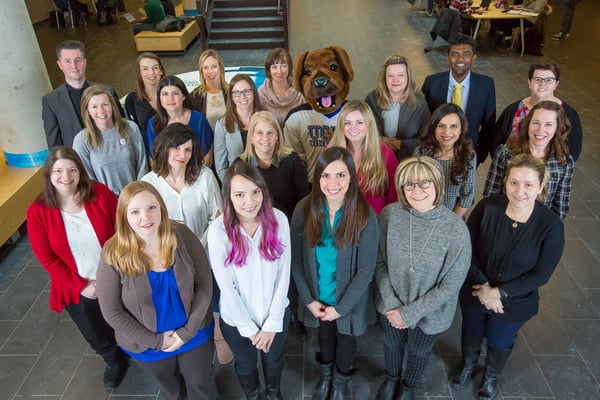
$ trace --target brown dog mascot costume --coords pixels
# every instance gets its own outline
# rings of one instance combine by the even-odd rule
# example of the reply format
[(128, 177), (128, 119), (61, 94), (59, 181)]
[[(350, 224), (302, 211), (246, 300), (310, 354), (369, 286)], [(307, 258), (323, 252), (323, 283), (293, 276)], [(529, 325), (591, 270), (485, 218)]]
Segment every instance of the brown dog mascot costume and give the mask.
[(325, 48), (304, 52), (298, 55), (295, 62), (293, 82), (294, 86), (304, 97), (307, 103), (291, 110), (286, 119), (284, 126), (284, 137), (287, 145), (295, 150), (306, 165), (310, 182), (312, 182), (315, 162), (322, 151), (327, 145), (335, 127), (339, 112), (350, 90), (350, 83), (354, 77), (354, 72), (347, 53), (341, 46), (330, 46)]

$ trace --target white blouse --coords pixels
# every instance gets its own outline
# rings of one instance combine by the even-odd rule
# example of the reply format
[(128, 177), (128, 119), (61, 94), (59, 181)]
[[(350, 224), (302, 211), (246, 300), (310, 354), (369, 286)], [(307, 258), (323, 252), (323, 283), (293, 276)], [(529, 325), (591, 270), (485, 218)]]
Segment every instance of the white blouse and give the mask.
[(256, 334), (259, 329), (269, 332), (282, 332), (284, 313), (289, 303), (287, 296), (290, 278), (291, 260), (290, 234), (288, 220), (284, 213), (274, 208), (278, 226), (277, 237), (284, 247), (283, 253), (279, 259), (271, 262), (262, 258), (259, 252), (259, 248), (262, 235), (262, 225), (258, 228), (252, 238), (242, 229), (242, 233), (250, 248), (244, 266), (224, 265), (231, 247), (231, 243), (226, 233), (222, 216), (216, 219), (210, 226), (208, 230), (208, 253), (215, 279), (221, 291), (220, 304), (221, 317), (228, 325), (237, 327), (241, 336), (250, 337)]
[(75, 214), (70, 214), (61, 210), (61, 214), (65, 227), (68, 243), (80, 276), (88, 280), (95, 280), (101, 253), (101, 246), (85, 209), (80, 212)]
[(151, 184), (157, 189), (166, 205), (169, 218), (184, 223), (198, 237), (204, 246), (206, 246), (206, 233), (209, 223), (215, 219), (222, 211), (223, 207), (221, 193), (216, 178), (210, 169), (203, 166), (197, 180), (191, 185), (186, 185), (181, 192), (177, 192), (174, 188), (169, 185), (163, 177), (158, 176), (155, 172), (151, 172), (142, 177), (142, 181), (145, 181)]

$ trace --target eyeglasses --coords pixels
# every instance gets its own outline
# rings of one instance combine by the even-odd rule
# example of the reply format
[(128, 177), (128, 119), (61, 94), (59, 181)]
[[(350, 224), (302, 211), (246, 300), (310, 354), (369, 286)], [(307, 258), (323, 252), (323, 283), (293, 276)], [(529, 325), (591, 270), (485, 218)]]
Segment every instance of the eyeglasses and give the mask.
[(425, 190), (429, 188), (433, 181), (429, 180), (423, 180), (419, 182), (407, 182), (401, 185), (401, 187), (405, 189), (407, 191), (412, 191), (418, 186), (421, 190)]
[(531, 79), (534, 83), (539, 84), (543, 82), (546, 84), (553, 84), (557, 79), (553, 77), (548, 77), (544, 78), (540, 77), (532, 77)]
[(240, 97), (241, 95), (248, 96), (252, 93), (252, 90), (250, 89), (245, 89), (243, 90), (233, 90), (232, 92), (232, 96), (235, 97)]

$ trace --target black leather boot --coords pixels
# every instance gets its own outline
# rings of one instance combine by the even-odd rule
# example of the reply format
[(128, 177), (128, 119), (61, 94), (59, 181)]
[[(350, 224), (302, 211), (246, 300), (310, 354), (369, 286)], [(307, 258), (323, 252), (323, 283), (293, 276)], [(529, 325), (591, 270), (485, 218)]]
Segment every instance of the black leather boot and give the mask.
[(237, 375), (240, 383), (245, 394), (247, 400), (262, 400), (260, 392), (260, 382), (257, 370), (249, 374), (243, 374), (236, 370)]
[(342, 374), (336, 367), (333, 372), (333, 376), (332, 391), (331, 400), (346, 400), (348, 396), (348, 385), (355, 373), (356, 369), (350, 370), (348, 374)]
[(478, 400), (490, 400), (494, 398), (496, 394), (498, 381), (500, 375), (512, 351), (512, 348), (508, 350), (498, 350), (493, 348), (488, 345), (487, 350), (487, 354), (484, 373), (478, 392)]
[(417, 386), (412, 387), (408, 387), (402, 380), (401, 392), (400, 396), (397, 400), (412, 400), (415, 398)]
[(386, 372), (386, 377), (384, 381), (377, 392), (376, 397), (375, 395), (375, 400), (396, 400), (396, 393), (398, 389), (400, 382), (400, 375), (395, 377), (390, 375)]
[(264, 370), (266, 393), (267, 400), (283, 400), (281, 394), (280, 390), (280, 386), (282, 371), (282, 367), (277, 368), (269, 368)]
[(462, 362), (458, 370), (454, 372), (450, 379), (450, 384), (453, 388), (457, 389), (463, 386), (468, 380), (471, 377), (476, 366), (480, 355), (482, 342), (482, 338), (474, 338), (462, 337), (461, 340)]
[(321, 376), (314, 389), (312, 399), (315, 400), (328, 400), (331, 392), (332, 382), (332, 378), (333, 362), (327, 363), (322, 362), (321, 357), (321, 353), (317, 352), (315, 358), (320, 368), (321, 372)]

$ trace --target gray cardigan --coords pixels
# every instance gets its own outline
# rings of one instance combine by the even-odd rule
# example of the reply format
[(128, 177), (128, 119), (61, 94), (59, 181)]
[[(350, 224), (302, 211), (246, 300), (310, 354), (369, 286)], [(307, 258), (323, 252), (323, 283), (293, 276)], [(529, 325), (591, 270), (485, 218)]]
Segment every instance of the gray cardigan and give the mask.
[[(459, 291), (469, 269), (471, 257), (471, 244), (468, 230), (464, 222), (454, 213), (442, 205), (423, 214), (413, 209), (406, 212), (397, 201), (385, 207), (379, 218), (380, 241), (378, 258), (375, 273), (377, 311), (382, 314), (389, 310), (398, 309), (405, 324), (411, 328), (418, 327), (425, 333), (431, 335), (440, 333), (448, 329), (454, 317)], [(410, 271), (410, 256), (413, 260), (414, 272)], [(410, 230), (412, 214), (412, 241)], [(409, 251), (409, 242), (412, 242), (412, 251)]]
[[(364, 333), (368, 325), (375, 322), (375, 310), (373, 296), (372, 281), (377, 255), (378, 232), (377, 221), (374, 211), (370, 210), (370, 216), (366, 226), (360, 235), (358, 246), (353, 244), (345, 248), (339, 248), (338, 252), (336, 272), (336, 302), (335, 309), (341, 316), (336, 322), (338, 331), (343, 334), (359, 336)], [(292, 267), (293, 278), (298, 289), (300, 304), (307, 305), (318, 299), (318, 284), (316, 255), (314, 247), (309, 247), (306, 241), (303, 211), (305, 202), (309, 200), (309, 195), (301, 200), (296, 206), (291, 223)], [(305, 307), (300, 307), (299, 316), (306, 326), (315, 328), (319, 326), (319, 320), (312, 315)]]
[[(156, 333), (156, 313), (152, 298), (152, 292), (147, 273), (132, 277), (125, 275), (115, 267), (106, 263), (103, 250), (97, 273), (97, 293), (102, 313), (106, 321), (113, 327), (118, 345), (131, 352), (138, 353), (149, 349), (161, 349), (164, 335)], [(187, 323), (175, 331), (185, 343), (195, 336), (199, 330), (208, 326), (213, 320), (210, 303), (212, 295), (212, 276), (208, 260), (202, 245), (192, 231), (182, 224), (172, 223), (177, 239), (177, 245), (173, 268), (179, 292), (187, 317)]]

